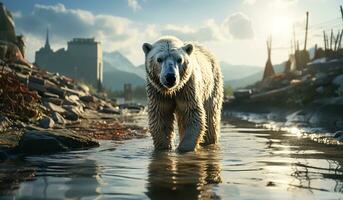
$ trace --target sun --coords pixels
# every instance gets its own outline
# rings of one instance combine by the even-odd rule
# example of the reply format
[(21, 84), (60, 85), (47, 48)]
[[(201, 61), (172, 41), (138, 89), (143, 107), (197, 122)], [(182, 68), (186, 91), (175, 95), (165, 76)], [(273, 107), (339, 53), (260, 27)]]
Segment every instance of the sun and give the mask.
[(270, 29), (272, 34), (275, 35), (288, 35), (291, 33), (292, 29), (292, 27), (293, 21), (291, 17), (286, 15), (277, 15), (279, 16), (274, 16), (272, 20), (271, 21), (271, 25)]

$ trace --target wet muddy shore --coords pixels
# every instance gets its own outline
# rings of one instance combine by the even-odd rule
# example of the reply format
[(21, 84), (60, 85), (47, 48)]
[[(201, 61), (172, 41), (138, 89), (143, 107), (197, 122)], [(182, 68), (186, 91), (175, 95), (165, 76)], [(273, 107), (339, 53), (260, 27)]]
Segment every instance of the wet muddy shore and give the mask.
[(341, 97), (334, 98), (330, 98), (317, 101), (305, 106), (287, 106), (287, 104), (276, 104), (263, 102), (239, 101), (227, 102), (224, 104), (223, 115), (226, 117), (231, 117), (245, 120), (262, 125), (269, 128), (279, 130), (290, 130), (297, 131), (297, 134), (310, 135), (316, 138), (322, 137), (339, 142), (343, 140), (343, 98)]

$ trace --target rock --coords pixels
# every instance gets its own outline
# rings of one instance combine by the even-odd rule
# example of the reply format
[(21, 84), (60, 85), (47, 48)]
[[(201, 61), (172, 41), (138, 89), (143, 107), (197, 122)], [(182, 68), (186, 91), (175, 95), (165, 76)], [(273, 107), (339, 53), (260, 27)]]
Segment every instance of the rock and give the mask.
[(43, 85), (44, 86), (46, 82), (45, 80), (36, 76), (31, 76), (33, 75), (29, 76), (29, 82), (39, 84), (39, 85)]
[(338, 88), (336, 91), (336, 92), (339, 96), (343, 96), (343, 74), (341, 75), (340, 75), (334, 78), (332, 82), (334, 84), (339, 87)]
[(57, 112), (53, 112), (51, 115), (51, 116), (55, 123), (59, 124), (63, 124), (62, 125), (66, 123), (66, 121), (63, 117), (62, 115)]
[(74, 95), (69, 95), (71, 96), (66, 96), (63, 102), (64, 105), (68, 105), (81, 106), (80, 102), (79, 102), (80, 100), (78, 96)]
[(46, 91), (43, 95), (43, 97), (48, 98), (58, 98), (60, 97), (56, 94), (51, 93), (47, 92)]
[(82, 115), (83, 111), (82, 107), (78, 107), (70, 105), (66, 106), (63, 107), (67, 110), (66, 111), (64, 114), (65, 118), (69, 120), (74, 121), (78, 120), (81, 115)]
[(316, 88), (316, 92), (319, 94), (323, 94), (324, 92), (324, 88), (325, 87), (321, 86)]
[(109, 107), (101, 107), (99, 110), (99, 112), (110, 114), (121, 114), (120, 110), (118, 109), (113, 108)]
[(81, 95), (80, 100), (86, 103), (95, 102), (96, 100), (96, 98), (94, 96), (90, 95), (85, 95), (87, 96), (82, 96)]
[(335, 132), (333, 137), (338, 140), (342, 140), (343, 138), (343, 131), (338, 131), (336, 132)]
[(43, 86), (45, 85), (41, 85), (33, 82), (29, 82), (28, 87), (30, 90), (36, 91), (41, 94), (44, 94), (46, 91), (45, 87)]
[(334, 78), (332, 82), (334, 84), (338, 86), (339, 86), (343, 85), (343, 74), (341, 75), (339, 75)]
[(63, 99), (66, 94), (67, 93), (63, 90), (55, 86), (47, 86), (46, 88), (48, 92), (55, 94), (56, 94), (60, 97), (62, 97), (63, 97)]
[(12, 125), (12, 123), (7, 117), (0, 115), (0, 132), (2, 132), (6, 130), (6, 129)]
[(28, 126), (23, 122), (16, 122), (14, 125), (14, 127), (19, 128), (25, 128)]
[(63, 109), (62, 107), (50, 102), (44, 102), (44, 104), (43, 102), (44, 106), (52, 111), (62, 113), (66, 112), (65, 111), (64, 107)]
[(64, 115), (67, 120), (76, 121), (79, 119), (79, 116), (76, 112), (72, 111), (67, 111)]
[(40, 127), (45, 128), (53, 128), (55, 125), (54, 119), (53, 121), (50, 117), (44, 117), (44, 118), (38, 121)]
[(79, 97), (81, 96), (85, 96), (86, 94), (84, 92), (76, 90), (75, 90), (65, 87), (60, 88), (65, 91), (66, 94), (71, 95), (75, 95)]
[(78, 84), (78, 85), (80, 89), (81, 90), (86, 93), (88, 94), (90, 91), (89, 87), (87, 85), (83, 84)]
[(317, 86), (323, 86), (327, 85), (331, 83), (331, 79), (330, 78), (327, 74), (323, 73), (319, 73), (315, 74), (314, 80), (314, 84)]
[(88, 137), (78, 135), (71, 132), (67, 130), (53, 131), (38, 131), (33, 130), (25, 132), (20, 140), (16, 149), (18, 152), (26, 154), (40, 154), (71, 150), (76, 149), (81, 149), (86, 148), (95, 147), (99, 146), (99, 143), (93, 140)]
[(56, 105), (61, 106), (63, 102), (63, 100), (58, 98), (44, 98), (43, 101), (46, 102), (50, 102)]

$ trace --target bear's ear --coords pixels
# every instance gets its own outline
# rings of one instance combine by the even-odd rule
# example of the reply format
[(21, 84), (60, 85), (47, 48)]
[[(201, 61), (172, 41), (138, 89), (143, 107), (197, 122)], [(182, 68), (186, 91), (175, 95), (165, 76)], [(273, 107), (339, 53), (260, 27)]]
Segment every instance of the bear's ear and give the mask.
[(193, 49), (193, 45), (191, 44), (186, 44), (186, 45), (182, 47), (185, 52), (189, 55), (192, 53)]
[(152, 45), (148, 43), (144, 43), (142, 47), (143, 50), (146, 56), (151, 50), (152, 48)]

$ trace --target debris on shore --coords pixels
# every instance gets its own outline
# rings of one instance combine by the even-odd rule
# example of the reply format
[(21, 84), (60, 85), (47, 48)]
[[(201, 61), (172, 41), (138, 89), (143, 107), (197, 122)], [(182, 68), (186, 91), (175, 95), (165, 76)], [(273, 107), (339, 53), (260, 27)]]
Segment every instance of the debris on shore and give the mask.
[(13, 155), (20, 154), (39, 154), (98, 146), (97, 140), (120, 140), (146, 136), (146, 129), (138, 126), (125, 125), (121, 119), (125, 116), (129, 116), (138, 115), (144, 112), (144, 106), (133, 104), (129, 104), (117, 105), (116, 102), (107, 97), (106, 93), (102, 92), (91, 91), (91, 88), (85, 84), (66, 76), (56, 73), (52, 73), (36, 66), (25, 59), (23, 36), (16, 36), (12, 16), (8, 10), (0, 3), (2, 13), (4, 17), (0, 18), (1, 27), (0, 42), (0, 160), (4, 160)]
[[(224, 110), (225, 114), (238, 115), (244, 118), (250, 115), (255, 115), (254, 119), (260, 118), (260, 121), (278, 123), (284, 123), (280, 126), (297, 127), (322, 128), (329, 132), (329, 135), (338, 140), (343, 140), (343, 137), (337, 137), (343, 129), (343, 51), (341, 44), (341, 40), (331, 41), (331, 44), (337, 44), (329, 46), (324, 30), (324, 48), (318, 48), (316, 44), (314, 50), (312, 57), (306, 47), (306, 38), (304, 44), (304, 49), (299, 49), (299, 42), (294, 39), (289, 59), (283, 63), (283, 72), (277, 74), (274, 70), (271, 61), (271, 36), (267, 42), (268, 54), (268, 59), (266, 63), (263, 79), (259, 82), (247, 87), (234, 92), (234, 97), (224, 103)], [(342, 30), (336, 38), (342, 38), (343, 32)], [(306, 13), (308, 22), (309, 13)]]

